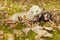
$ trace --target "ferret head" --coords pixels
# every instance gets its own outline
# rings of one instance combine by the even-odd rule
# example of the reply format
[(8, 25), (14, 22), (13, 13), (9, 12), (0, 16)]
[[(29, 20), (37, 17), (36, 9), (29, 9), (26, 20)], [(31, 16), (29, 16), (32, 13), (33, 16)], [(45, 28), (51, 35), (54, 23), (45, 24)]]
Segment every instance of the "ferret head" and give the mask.
[(42, 10), (39, 6), (35, 5), (34, 5), (30, 8), (29, 12), (30, 10), (31, 14), (35, 16), (35, 15), (40, 14)]
[(27, 16), (28, 16), (29, 19), (31, 19), (35, 16), (41, 13), (42, 9), (38, 6), (37, 5), (33, 5), (28, 12)]

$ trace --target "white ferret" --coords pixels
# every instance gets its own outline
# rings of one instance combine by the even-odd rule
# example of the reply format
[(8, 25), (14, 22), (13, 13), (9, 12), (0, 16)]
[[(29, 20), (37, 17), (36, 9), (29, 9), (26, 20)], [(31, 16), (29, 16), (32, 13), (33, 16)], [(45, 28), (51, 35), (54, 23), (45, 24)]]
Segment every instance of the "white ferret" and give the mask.
[(30, 9), (29, 11), (25, 12), (16, 13), (9, 18), (9, 20), (11, 20), (15, 23), (17, 20), (18, 22), (18, 17), (22, 17), (20, 18), (24, 19), (26, 15), (26, 19), (29, 20), (33, 20), (34, 16), (35, 16), (41, 13), (42, 9), (38, 6), (37, 5), (33, 5)]

